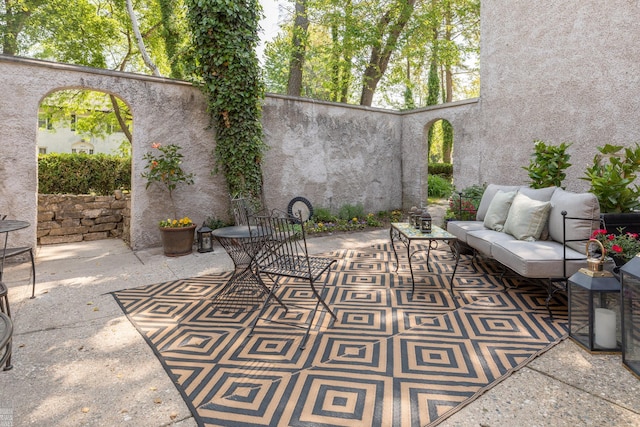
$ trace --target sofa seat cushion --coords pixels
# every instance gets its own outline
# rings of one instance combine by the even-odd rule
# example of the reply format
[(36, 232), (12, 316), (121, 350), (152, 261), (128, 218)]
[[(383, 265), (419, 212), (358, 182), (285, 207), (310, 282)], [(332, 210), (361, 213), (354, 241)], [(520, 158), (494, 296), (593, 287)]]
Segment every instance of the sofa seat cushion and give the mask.
[(487, 229), (482, 230), (475, 230), (467, 232), (467, 241), (468, 245), (487, 257), (493, 257), (492, 252), (492, 247), (495, 242), (503, 242), (512, 240), (516, 240), (514, 237), (506, 233)]
[(486, 229), (485, 228), (482, 221), (449, 221), (447, 224), (447, 231), (452, 234), (456, 236), (457, 239), (464, 243), (467, 243), (467, 234), (469, 231), (480, 230)]
[(563, 244), (552, 241), (525, 241), (512, 239), (508, 240), (495, 241), (491, 248), (491, 255), (497, 261), (522, 276), (530, 278), (557, 278), (568, 277), (582, 267), (586, 267), (586, 255), (566, 247), (567, 267), (566, 277), (563, 268)]

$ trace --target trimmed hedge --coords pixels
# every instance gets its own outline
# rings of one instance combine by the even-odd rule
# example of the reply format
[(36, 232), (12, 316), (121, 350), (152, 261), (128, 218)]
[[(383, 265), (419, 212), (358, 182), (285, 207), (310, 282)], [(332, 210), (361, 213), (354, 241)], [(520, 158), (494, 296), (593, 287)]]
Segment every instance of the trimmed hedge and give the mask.
[(116, 189), (129, 190), (131, 186), (131, 158), (102, 154), (91, 155), (85, 154), (52, 153), (38, 156), (38, 176), (39, 194), (84, 194), (111, 195)]
[(442, 175), (450, 178), (453, 174), (453, 165), (450, 163), (429, 163), (428, 166), (428, 173), (434, 175)]

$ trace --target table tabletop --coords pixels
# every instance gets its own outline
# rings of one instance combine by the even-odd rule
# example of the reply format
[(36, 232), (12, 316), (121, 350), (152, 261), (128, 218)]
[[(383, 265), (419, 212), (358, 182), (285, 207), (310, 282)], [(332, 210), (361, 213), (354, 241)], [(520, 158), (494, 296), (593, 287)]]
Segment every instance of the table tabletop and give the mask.
[(408, 223), (391, 223), (391, 227), (397, 230), (405, 236), (410, 239), (439, 240), (453, 240), (457, 237), (438, 226), (433, 225), (431, 233), (424, 233), (412, 225)]
[(5, 233), (29, 227), (30, 223), (26, 221), (16, 220), (0, 220), (0, 233)]
[(248, 238), (254, 236), (259, 236), (260, 232), (258, 228), (250, 228), (245, 225), (243, 226), (232, 226), (219, 228), (212, 231), (212, 235), (215, 237), (228, 238), (233, 238), (237, 239)]

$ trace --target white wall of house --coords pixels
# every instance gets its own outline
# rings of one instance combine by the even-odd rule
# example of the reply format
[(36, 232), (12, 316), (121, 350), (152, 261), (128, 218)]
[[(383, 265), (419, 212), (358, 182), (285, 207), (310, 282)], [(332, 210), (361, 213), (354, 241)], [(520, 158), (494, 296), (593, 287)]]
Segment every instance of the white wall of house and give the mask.
[(72, 128), (69, 122), (62, 122), (54, 124), (50, 128), (46, 125), (38, 127), (37, 140), (38, 151), (40, 154), (55, 153), (76, 153), (97, 154), (99, 153), (113, 155), (119, 154), (121, 144), (127, 140), (123, 132), (119, 131), (102, 137), (95, 137), (80, 134)]

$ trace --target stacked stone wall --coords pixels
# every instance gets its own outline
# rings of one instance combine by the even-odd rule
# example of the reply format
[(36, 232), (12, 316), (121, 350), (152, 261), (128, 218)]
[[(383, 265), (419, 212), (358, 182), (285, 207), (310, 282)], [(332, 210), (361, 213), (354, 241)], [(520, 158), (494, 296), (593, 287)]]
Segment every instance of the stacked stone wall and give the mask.
[(99, 240), (111, 238), (121, 238), (129, 243), (130, 205), (130, 195), (117, 192), (111, 196), (71, 195), (56, 195), (38, 194), (38, 216), (37, 241), (39, 245), (45, 245)]

